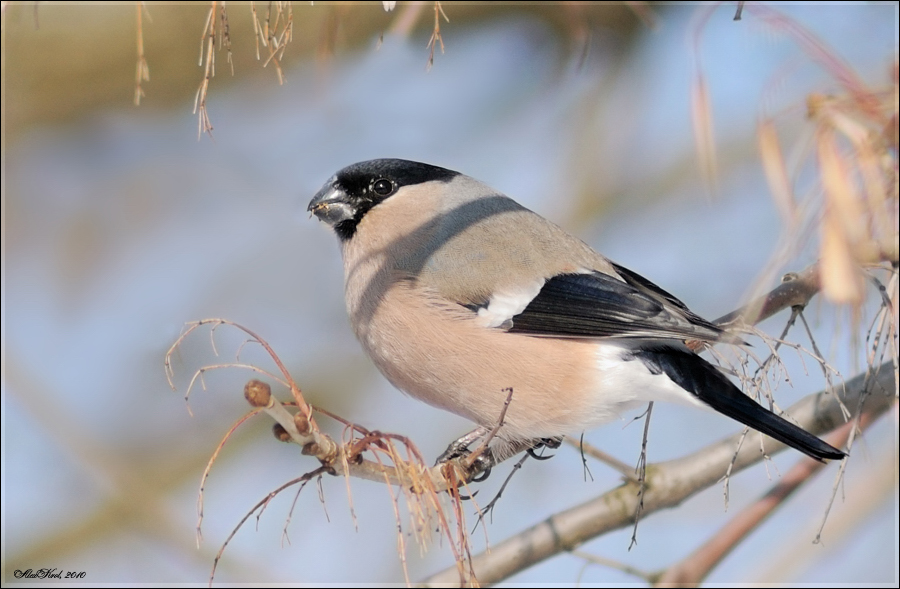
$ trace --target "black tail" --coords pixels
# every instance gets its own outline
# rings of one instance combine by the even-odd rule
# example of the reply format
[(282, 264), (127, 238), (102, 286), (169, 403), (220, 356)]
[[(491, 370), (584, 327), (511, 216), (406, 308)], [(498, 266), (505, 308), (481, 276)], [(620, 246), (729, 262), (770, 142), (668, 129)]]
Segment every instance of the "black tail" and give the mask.
[(660, 374), (664, 373), (677, 384), (717, 411), (765, 434), (817, 460), (844, 458), (846, 454), (799, 427), (762, 407), (740, 391), (733, 383), (711, 364), (690, 351), (667, 346), (648, 350), (634, 350), (633, 355), (644, 362), (653, 373)]

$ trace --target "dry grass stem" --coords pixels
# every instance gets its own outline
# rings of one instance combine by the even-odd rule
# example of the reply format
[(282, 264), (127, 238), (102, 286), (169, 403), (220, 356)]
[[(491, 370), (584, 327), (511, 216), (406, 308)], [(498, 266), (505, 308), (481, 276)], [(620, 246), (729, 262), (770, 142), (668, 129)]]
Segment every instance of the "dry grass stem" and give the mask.
[(433, 66), (434, 62), (435, 46), (439, 44), (442, 55), (444, 52), (444, 46), (440, 29), (440, 17), (442, 16), (449, 24), (449, 19), (444, 12), (441, 1), (434, 2), (434, 21), (433, 30), (427, 46), (430, 52), (426, 70), (430, 70)]
[(143, 14), (147, 11), (147, 18), (150, 20), (144, 1), (138, 1), (136, 4), (136, 13), (137, 57), (134, 102), (136, 106), (140, 105), (141, 98), (145, 96), (142, 83), (150, 81), (150, 76), (149, 67), (144, 52), (143, 29)]

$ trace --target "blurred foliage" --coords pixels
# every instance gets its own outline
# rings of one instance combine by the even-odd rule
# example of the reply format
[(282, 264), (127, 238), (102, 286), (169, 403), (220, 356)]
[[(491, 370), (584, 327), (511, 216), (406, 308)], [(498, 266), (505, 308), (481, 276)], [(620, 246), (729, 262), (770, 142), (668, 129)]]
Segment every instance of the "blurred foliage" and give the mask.
[[(137, 58), (137, 4), (100, 4), (3, 2), (3, 24), (6, 139), (14, 138), (31, 125), (61, 124), (92, 110), (132, 102)], [(434, 24), (431, 2), (401, 3), (393, 12), (385, 12), (381, 2), (317, 2), (296, 4), (292, 9), (294, 31), (283, 62), (289, 64), (316, 57), (324, 66), (331, 56), (374, 46), (373, 39), (401, 25), (404, 33), (422, 39), (423, 71), (429, 54), (426, 45)], [(151, 80), (144, 84), (143, 108), (166, 108), (193, 99), (204, 74), (199, 64), (205, 22), (210, 11), (210, 2), (171, 3), (146, 2), (142, 20), (143, 44)], [(443, 40), (452, 49), (454, 35), (464, 28), (523, 14), (546, 22), (559, 36), (570, 40), (572, 52), (584, 51), (592, 28), (601, 27), (627, 39), (642, 26), (640, 17), (624, 4), (596, 3), (443, 2), (443, 8), (451, 22), (443, 24)], [(257, 60), (253, 18), (249, 2), (226, 3), (235, 77), (231, 76), (224, 57), (220, 57), (210, 92), (249, 77), (277, 85), (275, 67), (262, 68), (263, 60)], [(256, 4), (260, 21), (265, 23), (267, 3)]]

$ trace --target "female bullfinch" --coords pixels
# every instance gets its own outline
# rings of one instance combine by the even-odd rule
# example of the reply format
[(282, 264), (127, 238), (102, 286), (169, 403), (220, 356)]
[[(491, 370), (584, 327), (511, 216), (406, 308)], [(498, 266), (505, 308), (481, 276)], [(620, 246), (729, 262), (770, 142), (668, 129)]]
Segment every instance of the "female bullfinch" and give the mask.
[(508, 397), (510, 401), (497, 437), (508, 444), (555, 439), (599, 426), (648, 401), (671, 401), (709, 407), (817, 459), (841, 459), (844, 453), (751, 400), (718, 369), (690, 350), (684, 341), (713, 342), (730, 339), (720, 328), (691, 312), (681, 301), (643, 277), (612, 262), (554, 224), (479, 181), (460, 173), (427, 164), (397, 159), (380, 159), (356, 163), (337, 172), (312, 199), (307, 209), (332, 227), (339, 239), (344, 263), (346, 305), (354, 332), (371, 359), (393, 385), (416, 398), (464, 417), (489, 430), (497, 424)]

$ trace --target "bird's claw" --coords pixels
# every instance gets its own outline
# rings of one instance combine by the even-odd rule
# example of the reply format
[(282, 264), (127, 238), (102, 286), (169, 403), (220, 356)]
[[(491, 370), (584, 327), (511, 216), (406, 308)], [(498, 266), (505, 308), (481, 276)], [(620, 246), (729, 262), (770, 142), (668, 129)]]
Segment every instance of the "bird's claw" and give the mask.
[(436, 465), (441, 465), (459, 458), (459, 463), (466, 466), (464, 475), (467, 482), (481, 482), (487, 479), (493, 466), (497, 463), (490, 448), (483, 448), (477, 456), (472, 456), (473, 451), (469, 449), (469, 445), (474, 441), (471, 436), (467, 435), (460, 438), (449, 444), (447, 448), (436, 460)]

